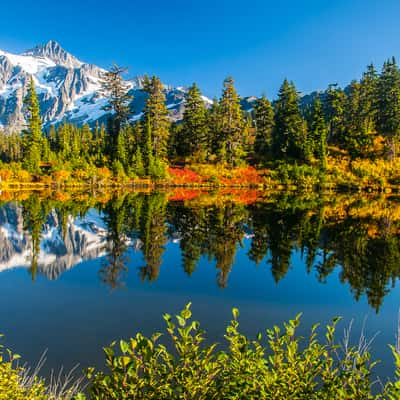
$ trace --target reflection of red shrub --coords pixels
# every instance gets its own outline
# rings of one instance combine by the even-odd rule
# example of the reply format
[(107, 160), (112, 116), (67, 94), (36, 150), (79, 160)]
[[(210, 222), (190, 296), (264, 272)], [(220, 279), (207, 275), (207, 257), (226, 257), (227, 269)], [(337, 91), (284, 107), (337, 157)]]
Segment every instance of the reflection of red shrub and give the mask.
[(234, 202), (239, 204), (243, 204), (245, 205), (255, 203), (260, 198), (262, 193), (261, 192), (256, 190), (234, 189), (226, 189), (219, 192), (221, 196), (226, 196), (231, 197)]
[(191, 190), (184, 189), (180, 190), (174, 190), (168, 197), (168, 201), (182, 201), (191, 200), (200, 196), (203, 192), (199, 190)]
[(173, 183), (178, 185), (189, 184), (198, 184), (203, 182), (203, 178), (199, 175), (193, 171), (185, 168), (179, 169), (181, 168), (168, 168), (168, 173), (172, 178)]

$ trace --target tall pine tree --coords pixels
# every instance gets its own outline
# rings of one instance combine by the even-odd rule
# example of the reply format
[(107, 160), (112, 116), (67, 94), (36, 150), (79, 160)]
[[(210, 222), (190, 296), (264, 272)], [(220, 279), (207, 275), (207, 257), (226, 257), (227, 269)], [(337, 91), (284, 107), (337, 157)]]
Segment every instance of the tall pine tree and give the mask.
[(272, 137), (272, 144), (273, 152), (276, 158), (281, 159), (293, 158), (303, 160), (305, 159), (305, 148), (304, 150), (306, 132), (305, 123), (300, 112), (298, 94), (293, 83), (285, 79), (281, 87), (278, 95), (278, 99), (275, 104), (275, 126)]
[(361, 80), (360, 95), (360, 103), (365, 129), (369, 133), (374, 133), (376, 129), (377, 116), (378, 108), (378, 85), (379, 77), (375, 68), (373, 64), (369, 64), (366, 72), (364, 72)]
[(183, 116), (181, 133), (180, 131), (181, 145), (186, 149), (187, 155), (193, 156), (196, 161), (205, 161), (208, 149), (208, 131), (207, 110), (199, 89), (195, 83), (189, 88), (189, 89), (185, 97), (185, 110)]
[(315, 100), (312, 107), (307, 139), (310, 143), (309, 142), (309, 147), (315, 157), (317, 157), (320, 161), (321, 168), (324, 170), (326, 169), (326, 160), (327, 132), (327, 128), (323, 112), (322, 105), (319, 95)]
[(121, 128), (128, 120), (131, 113), (129, 103), (132, 99), (132, 97), (129, 93), (129, 85), (123, 80), (122, 75), (127, 72), (127, 69), (114, 64), (112, 68), (103, 74), (101, 83), (103, 95), (108, 99), (108, 103), (104, 108), (104, 110), (112, 112), (108, 125), (109, 147), (111, 157), (120, 161), (122, 155), (118, 153), (118, 144)]
[(385, 61), (378, 85), (378, 112), (377, 125), (379, 133), (385, 137), (386, 139), (388, 150), (388, 155), (390, 159), (394, 158), (396, 155), (396, 145), (400, 135), (400, 73), (394, 58), (391, 59), (386, 62)]
[(254, 146), (254, 150), (257, 160), (264, 160), (271, 146), (272, 134), (274, 124), (274, 112), (271, 104), (269, 100), (263, 95), (256, 103), (254, 109), (254, 116), (256, 132)]
[(38, 173), (40, 170), (40, 166), (42, 146), (42, 140), (41, 121), (39, 103), (36, 93), (33, 78), (31, 78), (27, 97), (25, 98), (25, 102), (28, 114), (28, 125), (23, 134), (24, 162), (24, 167), (29, 171), (33, 173)]
[[(144, 112), (144, 124), (145, 130), (150, 129), (153, 154), (156, 159), (164, 159), (167, 155), (170, 127), (170, 122), (167, 108), (165, 102), (165, 95), (163, 91), (163, 86), (159, 78), (155, 76), (151, 78), (146, 77), (144, 81), (144, 90), (147, 94), (147, 97)], [(148, 140), (146, 134), (146, 140)]]
[(349, 93), (346, 100), (345, 114), (345, 131), (343, 137), (344, 146), (349, 152), (352, 157), (357, 157), (366, 155), (371, 142), (372, 137), (369, 131), (369, 117), (363, 107), (364, 106), (362, 98), (362, 85), (356, 81), (353, 81), (349, 88)]
[(220, 137), (221, 136), (220, 129), (219, 106), (218, 98), (214, 98), (211, 106), (208, 111), (207, 115), (208, 127), (208, 146), (210, 149), (210, 153), (214, 155), (218, 153), (218, 148), (219, 150), (221, 140)]
[(343, 141), (344, 125), (344, 113), (345, 109), (346, 95), (344, 91), (335, 84), (328, 85), (329, 86), (324, 104), (325, 112), (328, 123), (328, 140), (335, 142), (339, 144)]
[(243, 113), (240, 104), (240, 100), (235, 88), (233, 79), (229, 77), (230, 78), (225, 79), (223, 86), (223, 91), (219, 106), (220, 131), (219, 152), (222, 160), (227, 162), (232, 165), (236, 165), (244, 155), (243, 144), (243, 134), (244, 126)]

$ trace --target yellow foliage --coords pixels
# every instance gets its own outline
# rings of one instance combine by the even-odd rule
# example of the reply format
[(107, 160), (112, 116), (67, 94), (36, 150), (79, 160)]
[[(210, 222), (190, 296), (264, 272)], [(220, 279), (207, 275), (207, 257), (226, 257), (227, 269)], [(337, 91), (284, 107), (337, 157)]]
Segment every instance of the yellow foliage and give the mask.
[(33, 179), (32, 178), (29, 172), (21, 169), (16, 171), (15, 170), (14, 177), (18, 182), (29, 182)]
[(4, 359), (4, 354), (2, 353), (0, 347), (0, 400), (45, 400), (48, 398), (45, 394), (45, 387), (43, 383), (37, 380), (29, 387), (22, 387), (20, 375), (22, 368), (14, 368), (13, 363), (13, 356), (10, 355), (11, 359), (10, 361)]
[(2, 181), (6, 181), (11, 180), (12, 176), (13, 176), (13, 172), (11, 170), (7, 169), (1, 169), (0, 172), (0, 177)]
[(112, 177), (112, 173), (107, 167), (103, 167), (101, 168), (97, 168), (97, 175), (100, 179), (107, 180), (111, 178)]
[(71, 175), (71, 172), (66, 170), (58, 170), (60, 171), (55, 171), (52, 175), (54, 180), (57, 182), (63, 182), (69, 179)]

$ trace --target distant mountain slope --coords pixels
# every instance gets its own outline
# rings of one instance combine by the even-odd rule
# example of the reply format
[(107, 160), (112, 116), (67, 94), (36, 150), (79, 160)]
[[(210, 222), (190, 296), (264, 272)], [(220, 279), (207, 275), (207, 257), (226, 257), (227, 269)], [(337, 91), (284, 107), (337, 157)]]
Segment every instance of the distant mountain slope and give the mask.
[[(13, 54), (0, 50), (0, 128), (19, 131), (25, 127), (25, 109), (23, 100), (26, 95), (30, 78), (33, 77), (38, 93), (43, 121), (45, 125), (62, 122), (64, 120), (81, 125), (87, 123), (92, 125), (98, 120), (104, 119), (106, 113), (103, 108), (107, 101), (99, 94), (101, 74), (105, 71), (95, 65), (82, 62), (66, 51), (56, 41), (50, 41), (44, 45), (40, 45), (19, 55)], [(168, 107), (172, 119), (180, 119), (183, 112), (184, 97), (186, 89), (182, 87), (165, 86), (165, 93)], [(139, 76), (129, 81), (130, 91), (134, 98), (131, 107), (133, 114), (132, 120), (139, 118), (144, 105), (145, 95), (142, 90), (142, 80)], [(212, 103), (209, 99), (205, 98), (206, 103)]]

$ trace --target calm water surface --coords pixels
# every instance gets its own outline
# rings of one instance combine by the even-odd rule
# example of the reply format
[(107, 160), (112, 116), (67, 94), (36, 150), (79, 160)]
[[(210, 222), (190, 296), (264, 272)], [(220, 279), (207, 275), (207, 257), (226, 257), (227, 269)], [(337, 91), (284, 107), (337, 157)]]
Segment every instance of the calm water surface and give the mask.
[(224, 327), (230, 319), (231, 307), (239, 307), (242, 331), (251, 335), (303, 313), (300, 332), (305, 334), (314, 322), (328, 323), (333, 316), (343, 316), (338, 337), (353, 318), (354, 341), (358, 338), (365, 319), (365, 333), (370, 337), (379, 332), (373, 344), (372, 355), (382, 360), (376, 371), (384, 379), (392, 374), (392, 358), (387, 344), (394, 343), (400, 299), (397, 281), (400, 271), (400, 210), (397, 198), (361, 197), (332, 195), (302, 197), (278, 195), (254, 202), (242, 195), (232, 196), (205, 195), (184, 201), (179, 199), (195, 196), (176, 196), (163, 193), (146, 194), (130, 193), (109, 200), (85, 197), (61, 201), (45, 199), (36, 194), (25, 196), (25, 200), (2, 202), (0, 213), (0, 331), (6, 335), (4, 342), (31, 364), (35, 364), (44, 350), (48, 349), (45, 375), (52, 368), (71, 367), (80, 362), (82, 367), (103, 365), (102, 347), (116, 339), (130, 337), (138, 331), (148, 334), (163, 328), (162, 312), (176, 313), (190, 300), (195, 316), (207, 331), (209, 339), (223, 342)]

